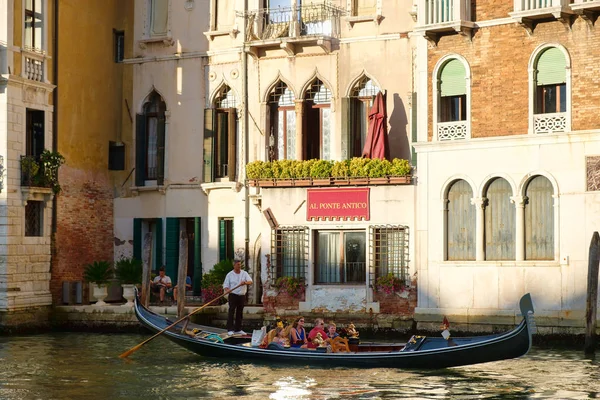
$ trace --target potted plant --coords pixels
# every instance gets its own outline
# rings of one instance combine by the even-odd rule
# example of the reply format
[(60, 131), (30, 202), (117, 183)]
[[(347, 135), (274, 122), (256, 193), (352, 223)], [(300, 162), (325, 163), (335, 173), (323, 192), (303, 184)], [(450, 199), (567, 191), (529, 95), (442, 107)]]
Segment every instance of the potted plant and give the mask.
[(40, 166), (33, 156), (22, 156), (20, 161), (21, 167), (22, 179), (22, 183), (27, 186), (34, 186), (34, 179), (38, 178), (38, 174), (40, 169)]
[(128, 301), (122, 306), (133, 307), (133, 300), (135, 296), (134, 287), (142, 283), (142, 276), (143, 266), (141, 260), (138, 260), (132, 257), (133, 258), (122, 258), (115, 263), (115, 274), (123, 289), (123, 297)]
[(94, 261), (94, 262), (85, 266), (83, 277), (86, 282), (90, 283), (93, 291), (93, 295), (96, 300), (95, 306), (102, 306), (107, 304), (103, 301), (108, 296), (107, 285), (113, 275), (113, 271), (110, 263), (106, 261)]
[[(232, 260), (227, 259), (221, 261), (213, 266), (213, 268), (207, 273), (203, 274), (201, 283), (202, 293), (202, 298), (204, 305), (223, 294), (223, 283), (227, 274), (233, 269), (233, 264)], [(212, 305), (217, 305), (224, 304), (227, 300), (222, 299)]]
[(300, 299), (304, 296), (305, 290), (305, 282), (303, 278), (293, 277), (289, 276), (277, 278), (273, 286), (280, 292), (286, 293), (290, 296), (294, 298)]
[(377, 292), (388, 294), (394, 294), (404, 289), (403, 281), (395, 276), (391, 273), (386, 274), (388, 275), (381, 276), (376, 279), (375, 284), (375, 288)]

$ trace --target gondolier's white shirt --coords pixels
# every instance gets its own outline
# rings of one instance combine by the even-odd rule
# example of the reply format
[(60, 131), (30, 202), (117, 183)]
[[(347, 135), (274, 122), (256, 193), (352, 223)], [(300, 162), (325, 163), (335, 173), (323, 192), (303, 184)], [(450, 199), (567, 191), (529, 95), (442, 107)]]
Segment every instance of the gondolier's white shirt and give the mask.
[[(232, 289), (237, 286), (242, 282), (246, 281), (247, 282), (252, 282), (252, 280), (247, 272), (242, 269), (238, 275), (232, 270), (227, 274), (223, 284), (223, 288), (225, 289), (227, 288)], [(247, 291), (247, 285), (244, 285), (236, 289), (231, 292), (237, 295), (245, 295)]]

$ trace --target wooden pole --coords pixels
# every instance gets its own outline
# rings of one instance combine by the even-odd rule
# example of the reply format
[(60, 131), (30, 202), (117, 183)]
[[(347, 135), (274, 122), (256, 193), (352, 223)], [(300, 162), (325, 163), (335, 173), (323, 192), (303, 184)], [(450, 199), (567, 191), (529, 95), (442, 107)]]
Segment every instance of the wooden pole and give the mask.
[(182, 317), (185, 306), (185, 300), (186, 288), (185, 283), (187, 275), (188, 259), (188, 244), (187, 233), (183, 231), (180, 232), (179, 251), (178, 276), (177, 291), (177, 315)]
[(584, 348), (585, 354), (593, 354), (595, 351), (596, 332), (597, 318), (598, 280), (600, 247), (600, 235), (596, 230), (593, 234), (589, 249), (587, 291), (586, 310), (586, 323), (585, 346)]
[(151, 259), (153, 237), (152, 236), (152, 232), (147, 232), (144, 238), (142, 253), (143, 270), (142, 277), (142, 284), (141, 301), (144, 306), (148, 307), (150, 299), (150, 291), (151, 269)]

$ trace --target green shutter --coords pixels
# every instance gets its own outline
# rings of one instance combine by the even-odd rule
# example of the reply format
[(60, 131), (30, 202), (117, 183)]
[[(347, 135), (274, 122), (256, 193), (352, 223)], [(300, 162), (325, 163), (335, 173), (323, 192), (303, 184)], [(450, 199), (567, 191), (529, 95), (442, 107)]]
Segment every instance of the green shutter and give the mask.
[(179, 246), (180, 226), (180, 222), (179, 218), (166, 218), (166, 233), (165, 237), (166, 253), (166, 273), (176, 284), (179, 259)]
[(227, 139), (228, 147), (228, 155), (227, 159), (228, 169), (228, 177), (231, 182), (235, 181), (237, 168), (236, 167), (236, 156), (237, 148), (236, 144), (237, 130), (237, 117), (235, 108), (230, 108), (227, 113), (228, 117), (228, 122), (227, 120), (228, 128), (228, 141)]
[(164, 185), (165, 155), (165, 119), (164, 115), (161, 115), (158, 120), (157, 133), (157, 185)]
[(441, 96), (457, 96), (466, 94), (466, 72), (463, 63), (457, 59), (453, 59), (444, 65), (440, 76), (441, 84), (440, 88)]
[(215, 136), (216, 130), (215, 126), (216, 122), (216, 110), (212, 109), (205, 109), (204, 116), (204, 132), (203, 155), (204, 168), (203, 177), (203, 182), (213, 182), (215, 177), (214, 174), (214, 165), (216, 154), (214, 154), (215, 150)]
[[(154, 221), (155, 230), (154, 235), (154, 250), (153, 248), (155, 263), (156, 261), (155, 269), (161, 268), (160, 266), (164, 265), (163, 258), (163, 237), (162, 218), (155, 218)], [(172, 277), (171, 275), (168, 276)]]
[(142, 259), (142, 218), (134, 218), (133, 221), (133, 257), (141, 261)]
[(219, 219), (219, 261), (224, 261), (227, 257), (227, 251), (226, 246), (227, 242), (226, 227), (226, 221), (223, 219)]
[(135, 185), (139, 187), (144, 185), (145, 181), (146, 167), (146, 122), (145, 115), (139, 114), (136, 117), (136, 141), (135, 146), (136, 150), (135, 171)]
[(194, 244), (193, 242), (194, 249), (194, 275), (193, 286), (194, 296), (198, 296), (201, 295), (202, 272), (201, 249), (201, 217), (194, 217)]
[(564, 54), (558, 48), (552, 47), (543, 52), (539, 58), (537, 64), (537, 86), (566, 83), (566, 60)]

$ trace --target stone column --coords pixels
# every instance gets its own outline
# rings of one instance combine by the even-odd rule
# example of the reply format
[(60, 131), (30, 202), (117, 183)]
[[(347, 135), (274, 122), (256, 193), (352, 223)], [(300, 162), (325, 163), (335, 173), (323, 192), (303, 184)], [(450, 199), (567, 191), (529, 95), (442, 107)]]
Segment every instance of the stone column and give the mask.
[(304, 100), (295, 100), (296, 129), (296, 149), (295, 160), (303, 160), (304, 155), (303, 142), (303, 126), (304, 104)]
[(524, 196), (511, 196), (510, 199), (515, 205), (516, 211), (516, 217), (515, 221), (516, 227), (515, 238), (516, 242), (515, 253), (515, 261), (523, 261), (525, 258), (525, 241), (524, 234), (525, 236), (524, 221), (524, 205), (527, 198)]
[(484, 213), (486, 198), (471, 198), (471, 204), (475, 205), (476, 209), (476, 261), (481, 261), (485, 260), (485, 254), (484, 231)]

